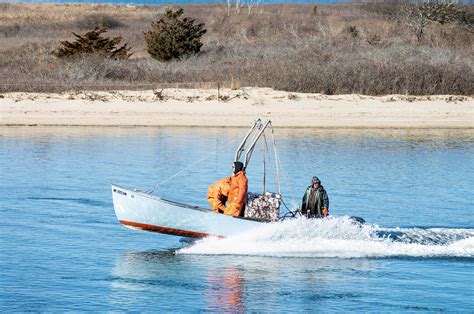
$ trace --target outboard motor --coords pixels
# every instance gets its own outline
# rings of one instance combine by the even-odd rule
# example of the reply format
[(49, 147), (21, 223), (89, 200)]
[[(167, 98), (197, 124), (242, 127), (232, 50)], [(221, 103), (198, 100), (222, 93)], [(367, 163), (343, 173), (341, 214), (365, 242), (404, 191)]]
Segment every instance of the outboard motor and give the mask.
[(350, 219), (353, 220), (354, 223), (362, 225), (363, 223), (364, 225), (366, 221), (363, 218), (355, 216), (351, 216)]

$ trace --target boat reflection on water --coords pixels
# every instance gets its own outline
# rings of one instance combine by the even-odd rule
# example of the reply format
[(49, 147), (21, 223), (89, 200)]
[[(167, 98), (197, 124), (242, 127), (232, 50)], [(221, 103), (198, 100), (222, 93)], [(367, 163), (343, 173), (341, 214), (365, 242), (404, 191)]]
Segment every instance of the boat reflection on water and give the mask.
[(210, 255), (176, 254), (173, 250), (159, 251), (125, 252), (119, 257), (112, 271), (111, 292), (108, 300), (111, 308), (142, 311), (161, 310), (235, 312), (242, 312), (250, 310), (262, 310), (271, 308), (290, 311), (300, 309), (311, 311), (322, 309), (320, 301), (328, 303), (334, 302), (334, 306), (344, 299), (350, 302), (363, 296), (358, 292), (361, 286), (360, 277), (370, 278), (386, 262), (362, 259), (304, 258), (299, 257), (289, 258), (254, 256)]
[(243, 270), (234, 266), (224, 267), (224, 270), (218, 270), (210, 271), (207, 282), (209, 283), (205, 294), (211, 310), (219, 312), (243, 312), (245, 308), (243, 303), (244, 287)]
[(196, 303), (200, 303), (202, 310), (206, 309), (210, 310), (240, 312), (244, 311), (243, 297), (244, 287), (243, 270), (235, 266), (214, 267), (212, 260), (217, 261), (209, 257), (198, 256), (176, 255), (173, 250), (162, 251), (126, 252), (118, 258), (115, 266), (112, 271), (112, 292), (109, 299), (110, 304), (114, 307), (122, 309), (146, 309), (147, 304), (161, 303), (164, 309), (173, 309), (163, 305), (168, 302), (172, 303), (168, 296), (173, 295), (177, 298), (174, 302), (177, 310), (195, 309)]

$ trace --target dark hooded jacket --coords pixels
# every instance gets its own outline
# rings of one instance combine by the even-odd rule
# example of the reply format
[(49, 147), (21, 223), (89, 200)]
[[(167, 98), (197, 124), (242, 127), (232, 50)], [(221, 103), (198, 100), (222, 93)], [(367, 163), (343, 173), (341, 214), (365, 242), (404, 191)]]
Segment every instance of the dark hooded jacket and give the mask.
[(318, 217), (322, 215), (322, 209), (325, 208), (329, 211), (329, 200), (326, 192), (323, 186), (321, 184), (317, 189), (313, 189), (312, 186), (308, 186), (305, 193), (303, 197), (301, 211), (303, 215), (307, 215), (307, 211), (310, 210), (310, 217)]

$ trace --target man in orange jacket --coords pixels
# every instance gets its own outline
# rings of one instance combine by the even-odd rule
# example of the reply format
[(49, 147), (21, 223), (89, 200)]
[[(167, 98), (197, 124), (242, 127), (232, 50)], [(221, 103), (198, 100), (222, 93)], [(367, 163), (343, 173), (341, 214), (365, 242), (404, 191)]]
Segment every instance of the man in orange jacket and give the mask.
[(215, 213), (224, 213), (225, 209), (225, 204), (227, 200), (230, 188), (230, 177), (226, 177), (209, 186), (208, 191), (208, 201), (213, 209)]
[(227, 204), (224, 211), (224, 214), (234, 216), (239, 216), (243, 215), (244, 206), (246, 202), (247, 198), (248, 180), (245, 174), (243, 167), (243, 163), (239, 161), (233, 162), (232, 168), (234, 175), (230, 177), (230, 187), (229, 191)]

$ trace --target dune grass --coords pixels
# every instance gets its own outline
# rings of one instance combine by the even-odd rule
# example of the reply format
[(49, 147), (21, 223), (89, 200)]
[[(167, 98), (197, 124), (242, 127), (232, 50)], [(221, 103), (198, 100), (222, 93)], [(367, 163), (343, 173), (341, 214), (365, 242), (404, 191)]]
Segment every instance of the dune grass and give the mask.
[[(203, 37), (203, 45), (201, 54), (183, 60), (167, 62), (156, 61), (147, 54), (143, 34), (168, 6), (135, 6), (96, 4), (27, 4), (1, 3), (0, 11), (0, 91), (59, 91), (89, 89), (137, 89), (177, 83), (197, 86), (205, 82), (238, 83), (242, 86), (270, 87), (291, 92), (319, 92), (327, 94), (342, 94), (355, 93), (371, 95), (394, 94), (428, 95), (439, 94), (474, 95), (473, 33), (458, 25), (444, 25), (433, 23), (428, 26), (422, 40), (418, 41), (401, 13), (401, 4), (324, 4), (283, 4), (261, 5), (255, 8), (228, 11), (227, 4), (182, 5), (186, 14), (205, 24), (207, 32)], [(66, 59), (55, 58), (51, 53), (62, 40), (72, 40), (72, 32), (83, 33), (96, 22), (109, 25), (108, 36), (122, 36), (135, 53), (129, 60), (112, 60), (94, 56)], [(464, 8), (472, 10), (472, 5)]]

